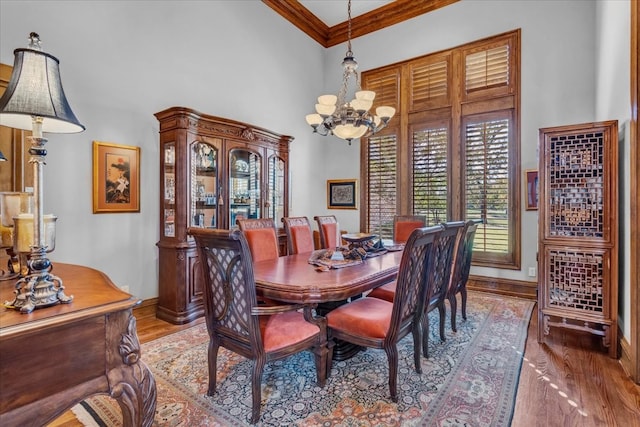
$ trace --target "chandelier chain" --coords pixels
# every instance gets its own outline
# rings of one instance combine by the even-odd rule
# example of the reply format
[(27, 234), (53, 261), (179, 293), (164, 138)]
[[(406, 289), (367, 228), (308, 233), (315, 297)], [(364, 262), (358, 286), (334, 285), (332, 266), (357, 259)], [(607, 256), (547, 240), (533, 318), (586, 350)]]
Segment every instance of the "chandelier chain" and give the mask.
[(352, 29), (351, 8), (351, 0), (349, 0), (348, 3), (348, 38), (347, 43), (348, 41), (347, 52), (347, 56), (353, 56), (351, 42)]

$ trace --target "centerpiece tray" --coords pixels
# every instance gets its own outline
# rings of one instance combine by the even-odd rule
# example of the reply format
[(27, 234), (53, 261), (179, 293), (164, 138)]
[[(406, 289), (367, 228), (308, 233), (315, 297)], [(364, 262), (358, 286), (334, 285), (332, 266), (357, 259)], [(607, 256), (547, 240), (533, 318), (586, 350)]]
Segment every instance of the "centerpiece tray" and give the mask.
[(352, 233), (348, 234), (344, 234), (340, 237), (346, 241), (350, 243), (361, 243), (375, 239), (378, 236), (374, 234), (364, 233)]

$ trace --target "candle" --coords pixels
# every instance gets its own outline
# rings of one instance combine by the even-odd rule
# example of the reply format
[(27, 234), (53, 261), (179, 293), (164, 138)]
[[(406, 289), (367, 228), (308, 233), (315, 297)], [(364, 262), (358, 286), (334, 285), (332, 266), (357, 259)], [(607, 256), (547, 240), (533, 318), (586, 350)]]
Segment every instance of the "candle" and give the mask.
[(7, 227), (13, 227), (13, 217), (23, 213), (32, 213), (33, 201), (33, 194), (24, 192), (4, 192), (0, 194), (1, 215), (2, 219), (2, 226)]
[[(14, 252), (31, 252), (31, 247), (37, 242), (34, 242), (34, 237), (33, 214), (20, 214), (13, 217), (15, 225), (14, 240)], [(45, 228), (44, 233), (44, 239), (46, 248), (46, 252), (50, 252), (54, 250), (55, 246), (55, 222), (57, 219), (56, 215), (48, 214), (44, 216), (44, 224)]]

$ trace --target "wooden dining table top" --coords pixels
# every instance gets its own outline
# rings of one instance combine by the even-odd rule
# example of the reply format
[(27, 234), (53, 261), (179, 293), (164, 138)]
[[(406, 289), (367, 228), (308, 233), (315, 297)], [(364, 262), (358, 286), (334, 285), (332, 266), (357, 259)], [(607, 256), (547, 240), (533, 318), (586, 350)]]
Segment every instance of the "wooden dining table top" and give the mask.
[(259, 261), (253, 264), (254, 276), (257, 292), (263, 297), (291, 303), (322, 303), (334, 301), (341, 301), (369, 290), (391, 281), (396, 278), (403, 251), (393, 251), (374, 257), (365, 259), (361, 264), (324, 271), (317, 271), (315, 266), (309, 263), (311, 252), (297, 254), (280, 257), (276, 259)]

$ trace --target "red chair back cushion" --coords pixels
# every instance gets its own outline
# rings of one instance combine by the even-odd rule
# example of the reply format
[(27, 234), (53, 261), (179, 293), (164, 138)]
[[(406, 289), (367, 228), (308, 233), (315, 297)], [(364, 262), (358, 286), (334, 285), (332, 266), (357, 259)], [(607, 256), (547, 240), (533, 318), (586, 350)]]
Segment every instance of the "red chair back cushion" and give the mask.
[(419, 228), (424, 226), (423, 222), (417, 221), (404, 221), (400, 222), (397, 222), (396, 225), (394, 237), (394, 241), (399, 242), (406, 242), (414, 229)]
[(274, 229), (268, 228), (262, 229), (253, 229), (244, 231), (252, 256), (254, 262), (270, 259), (276, 259), (279, 255), (277, 237)]
[(292, 244), (294, 253), (299, 253), (310, 252), (314, 250), (314, 243), (312, 234), (308, 226), (292, 226), (291, 229)]
[(322, 225), (323, 231), (325, 238), (326, 245), (328, 249), (333, 249), (338, 246), (337, 241), (337, 223), (331, 223)]

